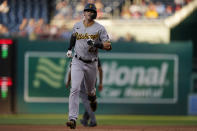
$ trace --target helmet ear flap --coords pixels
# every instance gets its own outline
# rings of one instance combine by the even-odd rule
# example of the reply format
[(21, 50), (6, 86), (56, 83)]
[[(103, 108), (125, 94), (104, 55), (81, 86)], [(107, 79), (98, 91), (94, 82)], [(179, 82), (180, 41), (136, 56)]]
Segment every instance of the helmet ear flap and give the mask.
[(97, 15), (97, 13), (96, 11), (92, 17), (94, 19), (96, 19)]

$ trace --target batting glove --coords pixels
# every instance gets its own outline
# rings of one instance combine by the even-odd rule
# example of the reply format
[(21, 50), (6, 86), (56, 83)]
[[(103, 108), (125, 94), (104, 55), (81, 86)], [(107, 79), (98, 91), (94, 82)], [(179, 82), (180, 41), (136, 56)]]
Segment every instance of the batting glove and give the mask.
[(70, 50), (68, 50), (66, 54), (68, 58), (71, 58), (72, 56), (72, 51)]
[(89, 39), (87, 39), (87, 43), (89, 46), (93, 46), (95, 44), (94, 40), (89, 37)]

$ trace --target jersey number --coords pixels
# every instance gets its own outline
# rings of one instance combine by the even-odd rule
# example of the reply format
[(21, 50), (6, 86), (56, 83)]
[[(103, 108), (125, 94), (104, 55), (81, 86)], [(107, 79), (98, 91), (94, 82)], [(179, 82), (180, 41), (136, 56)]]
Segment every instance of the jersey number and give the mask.
[(89, 47), (88, 51), (92, 53), (93, 53), (97, 52), (97, 48), (93, 47)]

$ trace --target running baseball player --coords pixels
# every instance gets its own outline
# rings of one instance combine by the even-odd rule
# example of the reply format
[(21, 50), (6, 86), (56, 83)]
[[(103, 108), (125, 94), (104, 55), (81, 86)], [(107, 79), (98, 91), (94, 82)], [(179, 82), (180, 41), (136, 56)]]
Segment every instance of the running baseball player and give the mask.
[[(85, 108), (85, 111), (81, 120), (80, 121), (83, 126), (87, 126), (92, 127), (97, 126), (96, 118), (94, 113), (90, 106), (88, 98), (87, 91), (85, 87), (83, 82), (82, 81), (80, 92), (80, 97)], [(99, 91), (102, 91), (103, 88), (102, 81), (103, 76), (101, 64), (99, 59), (98, 58), (98, 63), (99, 79), (99, 83), (98, 87)], [(66, 88), (68, 88), (70, 84), (71, 80), (71, 72), (70, 69), (67, 77)], [(71, 68), (71, 65), (70, 66)], [(95, 84), (96, 86), (96, 83)]]
[(74, 55), (72, 60), (71, 75), (71, 80), (72, 80), (69, 98), (69, 105), (68, 122), (65, 124), (72, 129), (76, 129), (76, 121), (78, 117), (79, 109), (79, 95), (81, 83), (84, 82), (84, 84), (87, 90), (88, 96), (88, 100), (90, 101), (90, 105), (93, 110), (97, 106), (95, 85), (97, 73), (98, 55), (98, 48), (101, 49), (106, 50), (110, 50), (112, 49), (109, 37), (104, 27), (94, 20), (95, 18), (96, 20), (97, 13), (95, 5), (91, 3), (89, 3), (85, 6), (84, 11), (84, 19), (74, 25), (73, 29), (73, 33), (70, 40), (70, 45), (67, 52), (67, 57), (72, 57), (72, 47), (74, 47)]

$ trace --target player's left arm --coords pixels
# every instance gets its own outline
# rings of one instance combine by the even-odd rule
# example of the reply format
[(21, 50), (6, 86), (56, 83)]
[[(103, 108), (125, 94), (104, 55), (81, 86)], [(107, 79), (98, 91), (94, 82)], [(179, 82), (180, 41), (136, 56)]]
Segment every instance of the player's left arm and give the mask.
[(109, 36), (105, 28), (104, 27), (103, 25), (100, 32), (100, 39), (102, 42), (101, 46), (102, 44), (102, 48), (100, 49), (107, 50), (108, 51), (112, 49), (112, 48)]
[(111, 43), (109, 42), (105, 42), (101, 43), (97, 43), (93, 44), (93, 46), (100, 49), (107, 50), (108, 51), (112, 49)]
[(87, 40), (87, 44), (90, 46), (105, 50), (109, 51), (110, 50), (112, 49), (111, 43), (108, 35), (104, 27), (99, 31), (99, 41), (94, 42), (96, 41), (94, 40), (89, 36), (89, 38)]

